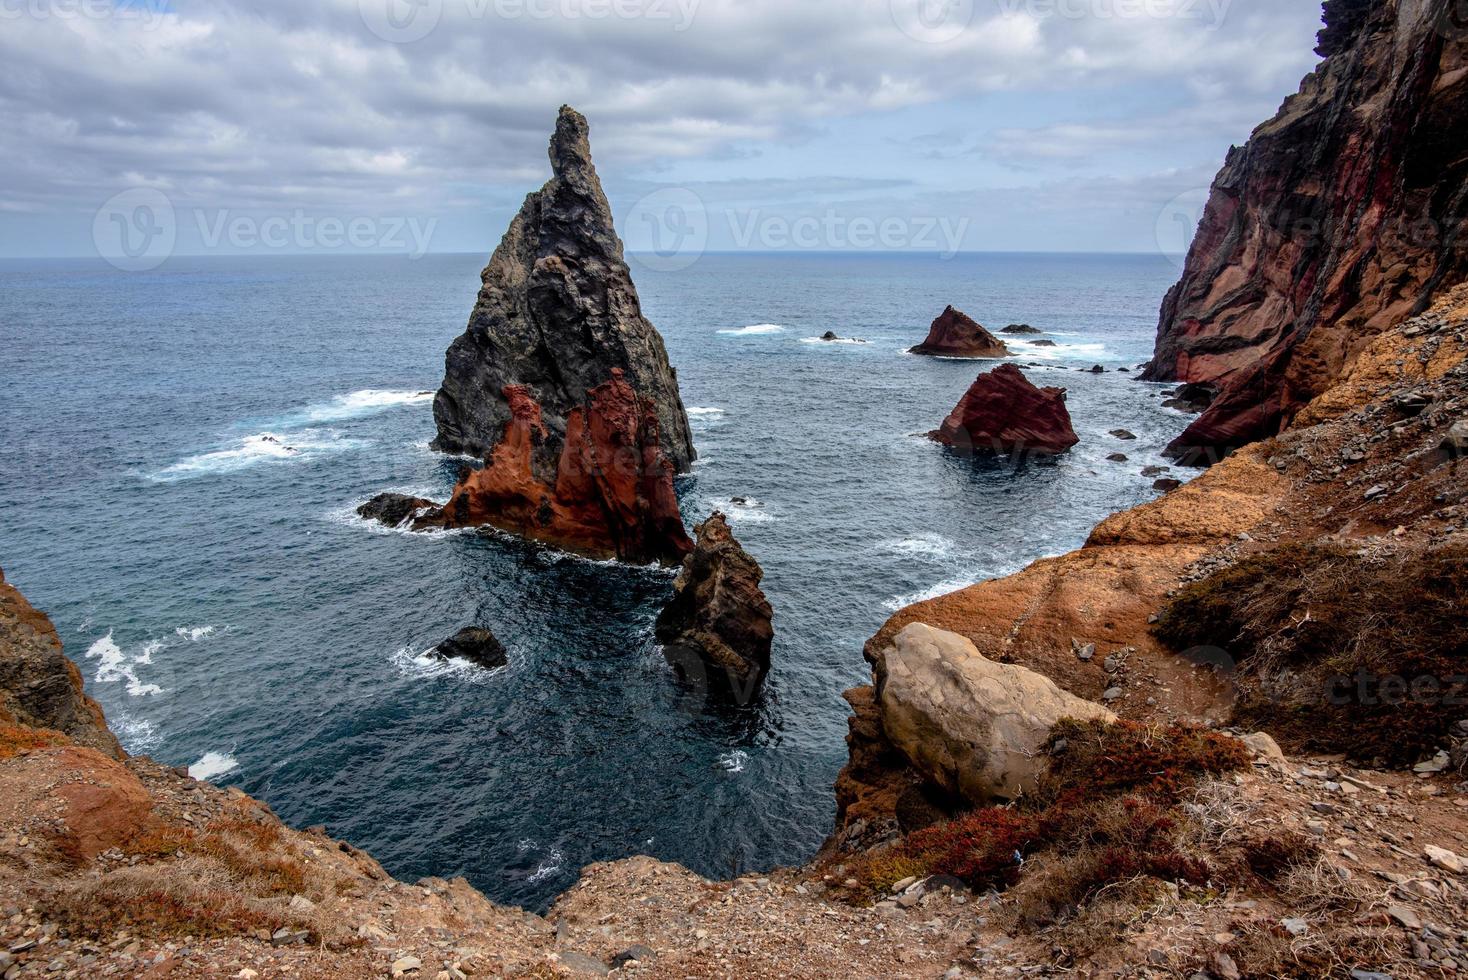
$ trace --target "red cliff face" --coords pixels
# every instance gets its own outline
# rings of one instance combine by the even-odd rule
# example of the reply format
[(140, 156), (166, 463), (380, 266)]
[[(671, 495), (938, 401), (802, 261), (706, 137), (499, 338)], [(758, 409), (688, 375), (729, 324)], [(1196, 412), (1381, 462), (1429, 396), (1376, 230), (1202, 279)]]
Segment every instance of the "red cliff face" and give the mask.
[(924, 343), (911, 349), (910, 353), (933, 356), (977, 358), (1003, 358), (1011, 355), (1004, 343), (975, 321), (949, 305), (931, 325), (929, 334)]
[(960, 451), (1034, 455), (1059, 455), (1078, 443), (1065, 402), (1065, 389), (1051, 387), (1039, 388), (1032, 384), (1017, 366), (1006, 364), (979, 376), (941, 428), (930, 434), (930, 438)]
[(1147, 380), (1201, 382), (1221, 388), (1220, 398), (1173, 445), (1176, 453), (1204, 457), (1277, 433), (1306, 402), (1323, 391), (1378, 332), (1425, 308), (1435, 294), (1465, 279), (1468, 255), (1462, 236), (1468, 216), (1468, 29), (1456, 0), (1329, 0), (1318, 52), (1326, 59), (1274, 118), (1256, 130), (1246, 147), (1233, 149), (1214, 186), (1180, 281), (1163, 302), (1155, 360), (1144, 376)]
[(586, 556), (676, 565), (693, 548), (679, 511), (673, 483), (674, 468), (661, 449), (657, 407), (634, 392), (620, 369), (612, 369), (610, 380), (587, 392), (584, 405), (568, 413), (564, 440), (552, 487), (538, 478), (532, 461), (548, 437), (540, 406), (525, 386), (507, 386), (503, 392), (512, 416), (484, 468), (466, 475), (441, 513), (442, 524), (451, 528), (489, 525)]

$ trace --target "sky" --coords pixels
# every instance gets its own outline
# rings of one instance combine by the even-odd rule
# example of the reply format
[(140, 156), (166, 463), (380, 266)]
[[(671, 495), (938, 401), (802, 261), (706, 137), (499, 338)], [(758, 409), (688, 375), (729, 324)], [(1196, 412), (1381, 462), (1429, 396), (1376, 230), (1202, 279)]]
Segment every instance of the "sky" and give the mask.
[(563, 102), (589, 117), (594, 157), (628, 247), (674, 269), (693, 250), (1182, 251), (1228, 146), (1243, 143), (1315, 67), (1319, 3), (1300, 0), (0, 0), (0, 257), (98, 256), (143, 268), (170, 254), (337, 252), (490, 252), (525, 196), (550, 177), (545, 145)]

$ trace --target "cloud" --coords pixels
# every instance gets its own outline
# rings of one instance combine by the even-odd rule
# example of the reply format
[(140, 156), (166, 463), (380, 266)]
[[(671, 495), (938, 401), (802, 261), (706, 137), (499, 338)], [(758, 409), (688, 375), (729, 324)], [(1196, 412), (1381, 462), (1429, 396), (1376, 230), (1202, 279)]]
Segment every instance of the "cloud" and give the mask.
[(1122, 16), (1124, 0), (959, 0), (972, 17), (929, 34), (913, 28), (911, 0), (422, 0), (417, 8), (407, 0), (215, 0), (209, 4), (132, 0), (97, 18), (62, 0), (6, 2), (0, 15), (0, 97), (8, 175), (0, 211), (84, 214), (127, 186), (158, 187), (182, 207), (294, 208), (434, 213), (470, 201), (511, 202), (545, 177), (544, 147), (557, 105), (570, 101), (589, 115), (602, 172), (626, 180), (688, 170), (733, 181), (742, 163), (763, 154), (809, 152), (790, 179), (824, 179), (836, 169), (855, 180), (884, 179), (827, 142), (832, 120), (858, 120), (880, 133), (908, 114), (989, 98), (1085, 99), (1110, 87), (1150, 88), (1156, 99), (1131, 121), (1073, 120), (990, 132), (982, 119), (954, 119), (959, 142), (913, 149), (927, 159), (967, 158), (963, 143), (1013, 162), (1064, 161), (1091, 148), (1164, 142), (1170, 122), (1193, 114), (1200, 140), (1237, 127), (1218, 107), (1276, 102), (1310, 64), (1311, 5), (1270, 0), (1138, 0), (1166, 16)]

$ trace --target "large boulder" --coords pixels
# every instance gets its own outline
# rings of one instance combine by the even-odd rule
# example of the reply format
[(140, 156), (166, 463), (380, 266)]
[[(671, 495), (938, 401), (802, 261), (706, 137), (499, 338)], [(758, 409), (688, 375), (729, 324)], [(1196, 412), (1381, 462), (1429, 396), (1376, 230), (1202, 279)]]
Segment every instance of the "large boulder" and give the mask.
[(571, 107), (562, 107), (549, 149), (554, 177), (526, 200), (482, 274), (483, 285), (466, 331), (447, 349), (445, 379), (434, 401), (438, 450), (485, 457), (502, 441), (515, 413), (507, 389), (523, 389), (540, 407), (543, 436), (533, 448), (531, 463), (538, 481), (553, 486), (572, 416), (586, 405), (588, 393), (609, 381), (613, 369), (620, 369), (627, 384), (653, 409), (661, 449), (675, 472), (688, 472), (695, 457), (691, 430), (661, 335), (643, 315), (608, 204), (590, 155), (588, 121)]
[(689, 657), (698, 658), (710, 681), (722, 687), (726, 683), (737, 691), (752, 692), (769, 669), (773, 636), (772, 608), (760, 586), (764, 571), (733, 536), (723, 513), (716, 512), (696, 530), (696, 545), (686, 559), (675, 583), (673, 597), (657, 619), (656, 635), (675, 664), (690, 664)]
[(930, 438), (959, 451), (1052, 456), (1067, 451), (1079, 442), (1066, 406), (1064, 389), (1053, 387), (1037, 388), (1017, 366), (1006, 364), (979, 376), (939, 430), (930, 433)]
[(886, 739), (929, 781), (977, 806), (1015, 798), (1033, 789), (1044, 768), (1043, 747), (1056, 723), (1064, 719), (1116, 721), (1116, 715), (1100, 705), (1068, 694), (1044, 676), (1023, 667), (990, 661), (966, 638), (916, 622), (895, 635), (876, 661), (877, 699)]
[(1002, 358), (1010, 356), (1010, 351), (1002, 341), (964, 313), (949, 305), (945, 310), (931, 325), (927, 339), (921, 344), (910, 349), (910, 353), (922, 355), (969, 358)]
[(410, 520), (437, 511), (438, 505), (434, 502), (426, 499), (398, 493), (389, 492), (376, 495), (357, 509), (357, 514), (365, 519), (379, 522), (388, 527), (396, 528), (402, 526)]
[(79, 745), (87, 746), (117, 759), (123, 755), (119, 744), (108, 729), (100, 707), (84, 694), (82, 677), (76, 665), (64, 655), (59, 637), (48, 616), (32, 607), (18, 591), (6, 582), (0, 569), (0, 720), (61, 732)]
[(509, 662), (507, 651), (492, 631), (479, 627), (467, 627), (440, 643), (433, 652), (435, 658), (443, 661), (463, 660), (487, 670), (491, 670), (507, 666)]

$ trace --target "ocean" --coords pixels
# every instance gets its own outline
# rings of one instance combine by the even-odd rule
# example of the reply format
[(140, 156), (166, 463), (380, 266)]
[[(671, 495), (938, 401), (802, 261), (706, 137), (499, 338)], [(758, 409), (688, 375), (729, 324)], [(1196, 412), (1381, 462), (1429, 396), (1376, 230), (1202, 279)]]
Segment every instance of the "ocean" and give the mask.
[[(719, 507), (764, 570), (777, 625), (773, 669), (760, 702), (739, 710), (713, 710), (678, 685), (653, 640), (652, 624), (671, 587), (671, 572), (581, 560), (488, 533), (397, 533), (357, 519), (354, 507), (385, 489), (445, 499), (463, 461), (433, 454), (431, 401), (448, 343), (464, 329), (485, 255), (176, 258), (155, 272), (128, 274), (84, 260), (0, 261), (0, 338), (3, 348), (0, 568), (55, 624), (126, 747), (262, 798), (293, 825), (318, 825), (372, 853), (398, 878), (463, 875), (495, 900), (542, 910), (590, 862), (648, 853), (714, 877), (799, 863), (813, 855), (833, 825), (833, 780), (845, 759), (846, 689), (870, 680), (861, 645), (895, 609), (1078, 547), (1100, 518), (1157, 496), (1142, 471), (1188, 421), (1127, 373), (1150, 355), (1159, 302), (1179, 270), (1163, 256), (711, 254), (677, 273), (632, 266), (644, 305), (677, 366), (701, 459), (678, 487), (689, 526)], [(1016, 344), (1036, 383), (1066, 386), (1081, 446), (1051, 465), (960, 459), (926, 440), (985, 365), (906, 355), (950, 302), (995, 330), (1018, 321), (1046, 330), (1055, 348)], [(510, 667), (491, 673), (433, 662), (426, 651), (468, 624), (490, 626), (512, 654)], [(825, 330), (866, 343), (819, 343)]]

